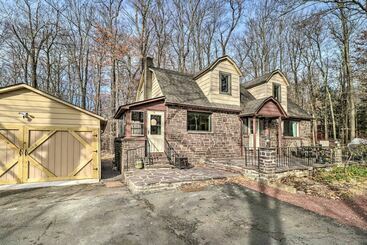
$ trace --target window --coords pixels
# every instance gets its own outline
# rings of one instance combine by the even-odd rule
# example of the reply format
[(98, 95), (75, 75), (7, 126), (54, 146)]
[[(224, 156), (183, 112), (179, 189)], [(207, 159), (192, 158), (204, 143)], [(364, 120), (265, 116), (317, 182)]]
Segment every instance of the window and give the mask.
[(249, 128), (248, 125), (248, 120), (246, 117), (243, 121), (243, 133), (244, 135), (248, 135)]
[(140, 136), (144, 135), (144, 112), (138, 111), (132, 111), (131, 114), (131, 131), (133, 136)]
[(259, 119), (259, 131), (260, 135), (265, 135), (266, 124), (265, 119)]
[(220, 93), (227, 94), (231, 94), (231, 75), (229, 74), (224, 73), (220, 73)]
[(273, 97), (280, 102), (281, 102), (281, 86), (278, 84), (273, 84)]
[(286, 136), (294, 137), (298, 137), (298, 122), (296, 121), (286, 120), (288, 121), (284, 121), (283, 130), (283, 135)]
[(161, 135), (161, 115), (151, 115), (150, 118), (150, 134), (153, 135)]
[(211, 115), (210, 113), (192, 112), (188, 112), (187, 115), (187, 130), (190, 131), (199, 131), (210, 132), (211, 130)]

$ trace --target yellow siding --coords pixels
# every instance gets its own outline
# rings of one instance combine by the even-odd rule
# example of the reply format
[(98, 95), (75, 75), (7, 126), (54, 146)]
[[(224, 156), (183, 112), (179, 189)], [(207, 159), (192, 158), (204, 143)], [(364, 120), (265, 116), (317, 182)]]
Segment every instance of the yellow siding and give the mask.
[(287, 84), (283, 77), (281, 75), (277, 74), (275, 74), (275, 75), (271, 77), (267, 84), (268, 84), (268, 91), (270, 91), (270, 95), (268, 96), (272, 96), (272, 89), (273, 83), (276, 83), (281, 85), (281, 102), (280, 102), (285, 111), (287, 112)]
[(159, 97), (163, 95), (161, 89), (155, 76), (156, 75), (153, 75), (152, 82), (152, 98)]
[(249, 92), (257, 99), (273, 96), (273, 83), (277, 83), (281, 85), (281, 102), (280, 102), (285, 111), (287, 112), (287, 84), (283, 77), (279, 74), (275, 74), (270, 78), (268, 82), (248, 89)]
[(269, 92), (269, 87), (267, 83), (265, 83), (251, 88), (247, 90), (257, 99), (258, 99), (271, 96), (272, 94), (271, 89)]
[(209, 72), (205, 74), (197, 79), (196, 81), (199, 86), (204, 94), (205, 95), (208, 97), (209, 97), (211, 86), (211, 72)]
[[(240, 85), (239, 76), (234, 66), (229, 61), (225, 60), (217, 65), (210, 73), (211, 79), (211, 90), (209, 96), (209, 101), (213, 103), (227, 104), (232, 105), (240, 105)], [(220, 94), (219, 87), (220, 82), (219, 77), (219, 72), (230, 73), (231, 75), (231, 95), (224, 94)]]
[[(0, 123), (13, 124), (23, 124), (27, 126), (41, 126), (84, 127), (89, 127), (100, 128), (100, 122), (98, 119), (72, 108), (29, 90), (27, 89), (18, 89), (20, 90), (11, 91), (0, 95)], [(21, 112), (28, 112), (31, 117), (30, 119), (24, 119), (19, 113)]]
[(136, 101), (140, 101), (144, 100), (144, 88), (142, 87), (141, 89), (137, 91), (137, 96)]

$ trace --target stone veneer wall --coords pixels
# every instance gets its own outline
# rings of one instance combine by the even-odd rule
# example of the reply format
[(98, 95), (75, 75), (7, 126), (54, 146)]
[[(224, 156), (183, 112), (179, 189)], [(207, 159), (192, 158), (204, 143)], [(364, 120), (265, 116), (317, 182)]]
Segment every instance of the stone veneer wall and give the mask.
[[(145, 146), (145, 139), (144, 137), (141, 137), (137, 138), (123, 138), (121, 141), (121, 159), (120, 157), (121, 163), (120, 161), (121, 167), (121, 172), (124, 172), (125, 168), (126, 170), (127, 162), (127, 151), (130, 149), (139, 148), (137, 147)], [(129, 166), (129, 169), (134, 168), (134, 166)]]
[(211, 117), (212, 127), (212, 132), (187, 132), (187, 109), (180, 107), (172, 106), (168, 106), (166, 113), (166, 138), (169, 143), (175, 150), (179, 154), (188, 158), (190, 164), (196, 164), (202, 161), (206, 158), (214, 158), (237, 157), (241, 157), (241, 122), (237, 114), (222, 112), (213, 112)]
[(311, 146), (312, 142), (311, 122), (312, 121), (300, 121), (299, 126), (299, 137), (283, 137), (282, 141), (282, 145), (285, 147), (307, 146)]

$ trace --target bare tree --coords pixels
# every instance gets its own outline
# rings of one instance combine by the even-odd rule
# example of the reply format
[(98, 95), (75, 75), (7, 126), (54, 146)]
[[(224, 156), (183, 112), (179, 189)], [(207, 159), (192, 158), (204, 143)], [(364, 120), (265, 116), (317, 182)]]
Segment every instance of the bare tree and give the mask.
[(44, 44), (48, 39), (50, 34), (49, 32), (49, 28), (51, 24), (46, 16), (45, 12), (45, 5), (44, 7), (39, 0), (36, 3), (26, 0), (21, 1), (17, 1), (15, 6), (17, 17), (25, 17), (23, 18), (18, 18), (19, 22), (14, 20), (9, 25), (17, 40), (22, 46), (27, 53), (31, 69), (31, 83), (33, 87), (38, 88), (38, 82), (37, 71), (40, 53), (42, 49)]
[(221, 47), (222, 52), (222, 56), (226, 54), (226, 49), (233, 32), (239, 23), (244, 9), (244, 0), (226, 0), (225, 3), (229, 5), (230, 15), (230, 19), (229, 21), (225, 20), (222, 21), (220, 35), (220, 39), (219, 39)]

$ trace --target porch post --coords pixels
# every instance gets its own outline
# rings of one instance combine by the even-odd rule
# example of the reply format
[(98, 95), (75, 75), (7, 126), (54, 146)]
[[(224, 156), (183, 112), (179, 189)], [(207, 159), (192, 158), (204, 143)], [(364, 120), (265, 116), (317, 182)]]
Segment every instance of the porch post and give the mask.
[(278, 147), (279, 149), (282, 145), (282, 126), (281, 128), (282, 119), (280, 116), (278, 119)]
[(256, 118), (254, 115), (253, 120), (253, 146), (255, 150), (256, 148), (256, 135), (257, 137), (256, 133), (257, 129), (256, 128)]

